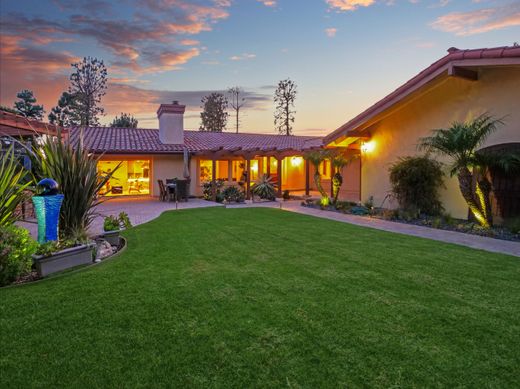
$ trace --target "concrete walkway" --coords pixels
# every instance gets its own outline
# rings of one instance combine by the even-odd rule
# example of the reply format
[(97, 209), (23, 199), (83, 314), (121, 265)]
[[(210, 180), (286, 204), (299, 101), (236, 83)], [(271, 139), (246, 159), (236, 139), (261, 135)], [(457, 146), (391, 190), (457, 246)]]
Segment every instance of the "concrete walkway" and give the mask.
[[(145, 223), (158, 217), (165, 211), (179, 209), (185, 209), (209, 207), (223, 205), (201, 199), (191, 199), (187, 202), (162, 202), (155, 198), (140, 196), (132, 197), (124, 196), (126, 197), (113, 198), (99, 205), (96, 209), (97, 216), (93, 221), (89, 229), (89, 235), (100, 235), (103, 231), (103, 223), (105, 217), (111, 215), (116, 216), (123, 211), (127, 213), (133, 225), (137, 225)], [(29, 230), (35, 239), (37, 236), (37, 224), (35, 222), (18, 222), (19, 225)]]
[(425, 238), (460, 245), (492, 252), (501, 253), (520, 257), (520, 242), (516, 242), (497, 239), (463, 233), (407, 224), (360, 216), (345, 214), (305, 207), (302, 207), (299, 202), (290, 201), (282, 204), (282, 209), (293, 212), (357, 225), (397, 233)]

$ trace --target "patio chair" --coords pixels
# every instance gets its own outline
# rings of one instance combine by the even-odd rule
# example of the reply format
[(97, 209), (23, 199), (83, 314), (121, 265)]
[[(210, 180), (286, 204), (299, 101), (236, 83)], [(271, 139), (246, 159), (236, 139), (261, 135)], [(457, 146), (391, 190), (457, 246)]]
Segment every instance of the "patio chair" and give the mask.
[(160, 196), (159, 197), (160, 201), (166, 201), (168, 196), (168, 194), (163, 180), (159, 179), (158, 182), (160, 192)]
[(182, 200), (187, 202), (188, 200), (188, 180), (177, 180), (176, 183), (176, 198), (177, 202)]

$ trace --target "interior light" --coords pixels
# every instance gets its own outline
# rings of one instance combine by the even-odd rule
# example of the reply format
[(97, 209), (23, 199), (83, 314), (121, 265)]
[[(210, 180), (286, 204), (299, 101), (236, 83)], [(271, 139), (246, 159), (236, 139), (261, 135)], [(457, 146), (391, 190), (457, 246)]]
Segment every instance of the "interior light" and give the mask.
[(295, 167), (297, 167), (301, 165), (303, 161), (303, 158), (301, 157), (292, 157), (291, 161), (291, 165)]

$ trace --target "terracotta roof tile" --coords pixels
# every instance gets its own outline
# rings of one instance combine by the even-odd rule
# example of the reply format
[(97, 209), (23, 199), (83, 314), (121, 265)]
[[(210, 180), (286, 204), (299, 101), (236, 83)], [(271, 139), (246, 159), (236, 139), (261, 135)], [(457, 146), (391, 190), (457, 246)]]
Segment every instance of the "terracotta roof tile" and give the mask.
[[(145, 129), (98, 127), (88, 127), (83, 129), (83, 143), (91, 152), (100, 153), (182, 153), (185, 147), (191, 152), (207, 152), (221, 149), (231, 151), (240, 149), (246, 151), (290, 150), (300, 151), (321, 146), (322, 142), (320, 137), (306, 136), (290, 136), (241, 133), (237, 134), (228, 132), (217, 133), (196, 131), (184, 131), (184, 145), (176, 144), (162, 144), (159, 139), (159, 131), (155, 129)], [(81, 132), (80, 128), (71, 128), (71, 139), (76, 146), (79, 142)]]

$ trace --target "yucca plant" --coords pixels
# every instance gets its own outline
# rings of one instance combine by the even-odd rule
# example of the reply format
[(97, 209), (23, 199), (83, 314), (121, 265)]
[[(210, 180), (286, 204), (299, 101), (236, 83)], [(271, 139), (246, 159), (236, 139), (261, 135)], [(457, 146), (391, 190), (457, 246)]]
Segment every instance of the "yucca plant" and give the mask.
[(492, 217), (490, 197), (492, 187), (489, 177), (490, 169), (496, 168), (505, 171), (512, 170), (520, 165), (520, 158), (513, 154), (495, 154), (484, 152), (478, 150), (490, 134), (496, 131), (503, 121), (485, 114), (467, 122), (454, 122), (450, 128), (434, 130), (432, 136), (420, 139), (420, 148), (449, 157), (451, 160), (450, 173), (457, 176), (461, 193), (475, 219), (485, 228), (489, 228), (492, 224)]
[(5, 152), (0, 154), (0, 226), (13, 224), (19, 217), (16, 212), (16, 208), (27, 198), (24, 192), (31, 183), (27, 178), (28, 173), (18, 162), (15, 155), (13, 145)]
[(101, 190), (117, 169), (119, 165), (111, 172), (103, 174), (98, 171), (97, 164), (101, 156), (90, 155), (86, 148), (73, 146), (69, 141), (58, 141), (48, 138), (39, 145), (35, 145), (33, 152), (33, 167), (38, 180), (47, 177), (54, 179), (59, 185), (59, 190), (65, 195), (60, 212), (60, 234), (63, 239), (80, 240), (86, 238), (87, 230), (95, 216), (95, 207), (106, 200), (98, 195)]
[(257, 180), (252, 188), (251, 187), (251, 192), (262, 199), (273, 200), (276, 198), (276, 191), (274, 186), (272, 182), (272, 178), (264, 174)]

